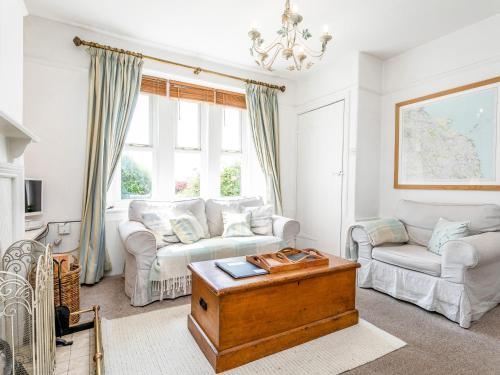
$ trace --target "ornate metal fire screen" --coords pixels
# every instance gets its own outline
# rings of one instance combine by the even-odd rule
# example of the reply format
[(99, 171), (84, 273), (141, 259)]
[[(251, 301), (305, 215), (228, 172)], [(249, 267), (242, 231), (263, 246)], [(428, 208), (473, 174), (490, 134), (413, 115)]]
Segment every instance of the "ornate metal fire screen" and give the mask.
[(53, 270), (51, 248), (34, 241), (19, 241), (9, 247), (2, 257), (0, 265), (0, 374), (17, 375), (46, 375), (53, 374), (55, 363), (55, 342), (54, 319), (53, 290)]

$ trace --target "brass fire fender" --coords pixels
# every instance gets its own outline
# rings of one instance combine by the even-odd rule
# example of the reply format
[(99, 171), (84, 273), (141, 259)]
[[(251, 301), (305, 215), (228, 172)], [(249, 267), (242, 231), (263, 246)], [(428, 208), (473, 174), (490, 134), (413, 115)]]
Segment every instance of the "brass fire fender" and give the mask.
[(93, 358), (95, 365), (95, 375), (104, 375), (103, 354), (101, 332), (101, 321), (99, 312), (100, 310), (100, 305), (95, 305), (91, 308), (82, 310), (71, 313), (71, 315), (79, 315), (85, 313), (94, 312), (94, 336), (95, 352)]

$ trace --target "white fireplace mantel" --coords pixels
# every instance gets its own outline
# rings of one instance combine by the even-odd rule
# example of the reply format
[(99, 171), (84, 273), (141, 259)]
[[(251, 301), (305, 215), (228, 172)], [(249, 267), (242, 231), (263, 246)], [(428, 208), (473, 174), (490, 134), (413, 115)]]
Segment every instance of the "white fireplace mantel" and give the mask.
[(11, 161), (21, 156), (29, 143), (34, 142), (38, 142), (38, 138), (31, 131), (21, 124), (18, 123), (1, 110), (0, 111), (0, 135), (3, 135), (7, 139), (8, 151), (7, 159)]

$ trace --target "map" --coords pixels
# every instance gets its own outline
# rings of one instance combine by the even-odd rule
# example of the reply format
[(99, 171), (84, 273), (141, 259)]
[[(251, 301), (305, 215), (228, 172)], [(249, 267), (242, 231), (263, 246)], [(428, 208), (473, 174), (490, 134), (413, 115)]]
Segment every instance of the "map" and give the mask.
[(497, 106), (498, 102), (497, 87), (492, 87), (438, 98), (431, 101), (422, 102), (403, 107), (400, 112), (401, 120), (400, 140), (401, 150), (400, 158), (401, 162), (401, 179), (407, 183), (448, 182), (463, 183), (467, 181), (496, 181), (497, 164), (496, 150), (497, 138)]

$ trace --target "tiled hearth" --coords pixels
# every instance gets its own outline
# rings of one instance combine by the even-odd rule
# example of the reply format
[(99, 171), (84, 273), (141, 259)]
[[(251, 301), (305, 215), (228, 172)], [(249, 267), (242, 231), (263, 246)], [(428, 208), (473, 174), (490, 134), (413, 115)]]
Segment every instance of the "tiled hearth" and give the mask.
[(73, 340), (73, 345), (64, 347), (57, 347), (56, 352), (56, 366), (54, 374), (57, 375), (86, 375), (95, 373), (95, 366), (93, 361), (94, 345), (94, 332), (92, 329), (75, 333), (75, 334), (64, 336), (63, 338), (67, 340)]

